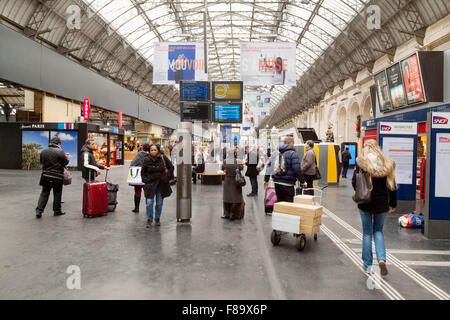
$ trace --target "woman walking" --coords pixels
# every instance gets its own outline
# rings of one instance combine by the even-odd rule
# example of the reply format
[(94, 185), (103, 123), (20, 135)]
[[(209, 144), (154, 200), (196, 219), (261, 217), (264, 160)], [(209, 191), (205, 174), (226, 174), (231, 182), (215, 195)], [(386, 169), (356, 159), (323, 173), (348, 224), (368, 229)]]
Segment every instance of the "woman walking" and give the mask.
[(249, 150), (249, 147), (245, 147), (246, 159), (247, 157), (245, 165), (247, 166), (247, 170), (246, 171), (245, 176), (249, 177), (249, 178), (251, 185), (251, 193), (247, 194), (249, 197), (258, 195), (258, 185), (257, 180), (258, 172), (257, 167), (259, 159), (259, 155), (257, 151), (258, 150)]
[(142, 170), (141, 172), (142, 180), (145, 184), (144, 189), (146, 199), (147, 229), (153, 224), (153, 214), (155, 199), (156, 197), (155, 214), (155, 225), (160, 227), (160, 219), (162, 211), (163, 201), (164, 198), (170, 196), (172, 192), (169, 182), (169, 177), (170, 173), (173, 169), (173, 165), (166, 156), (161, 154), (160, 147), (156, 144), (151, 144), (149, 150), (150, 155), (144, 158)]
[[(317, 162), (317, 158), (316, 154), (314, 150), (314, 142), (311, 140), (307, 140), (305, 146), (306, 151), (302, 159), (301, 164), (301, 169), (307, 184), (307, 189), (313, 188), (313, 183), (316, 173)], [(314, 195), (314, 190), (308, 190), (304, 192), (305, 194)]]
[(360, 156), (356, 160), (357, 165), (352, 180), (353, 187), (356, 191), (356, 173), (360, 170), (369, 173), (371, 185), (371, 198), (370, 202), (357, 205), (360, 212), (363, 230), (362, 256), (363, 262), (363, 268), (366, 272), (370, 272), (373, 260), (372, 251), (372, 236), (374, 239), (377, 259), (380, 267), (381, 275), (388, 275), (386, 264), (386, 252), (383, 229), (385, 219), (388, 213), (394, 212), (397, 204), (397, 186), (395, 178), (395, 162), (385, 156), (375, 140), (367, 140)]
[[(142, 168), (144, 160), (144, 158), (149, 156), (148, 152), (150, 151), (150, 146), (148, 143), (144, 143), (142, 149), (143, 150), (138, 152), (138, 153), (131, 162), (130, 167), (140, 167)], [(131, 212), (137, 213), (139, 212), (139, 208), (141, 197), (142, 190), (143, 186), (139, 185), (135, 185), (134, 188), (135, 193), (134, 198), (135, 207), (133, 211)]]
[(242, 171), (243, 167), (242, 162), (238, 160), (238, 156), (237, 151), (231, 150), (231, 152), (227, 155), (227, 159), (224, 163), (222, 167), (226, 174), (225, 177), (223, 191), (223, 215), (220, 217), (223, 219), (229, 219), (231, 220), (242, 219), (244, 214), (245, 205), (242, 193), (242, 187), (239, 187), (236, 183), (236, 170)]

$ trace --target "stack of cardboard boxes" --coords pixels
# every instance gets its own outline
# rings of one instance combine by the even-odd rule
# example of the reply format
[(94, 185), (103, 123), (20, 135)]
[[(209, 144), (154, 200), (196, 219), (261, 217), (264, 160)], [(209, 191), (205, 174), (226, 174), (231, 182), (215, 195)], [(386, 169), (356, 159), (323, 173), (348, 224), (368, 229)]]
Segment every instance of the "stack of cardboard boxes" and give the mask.
[[(323, 211), (323, 207), (319, 205), (314, 205), (314, 196), (304, 195), (299, 195), (294, 198), (294, 203), (286, 202), (279, 202), (275, 203), (272, 218), (272, 226), (274, 230), (298, 233), (308, 235), (313, 235), (319, 233), (320, 229), (321, 219)], [(295, 229), (298, 232), (294, 232)]]

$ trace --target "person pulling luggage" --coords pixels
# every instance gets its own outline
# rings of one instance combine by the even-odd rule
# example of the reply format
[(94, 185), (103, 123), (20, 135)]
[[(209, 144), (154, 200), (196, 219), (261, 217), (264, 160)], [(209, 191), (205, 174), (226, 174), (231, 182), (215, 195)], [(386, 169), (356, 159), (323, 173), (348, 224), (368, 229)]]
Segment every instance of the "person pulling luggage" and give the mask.
[(295, 195), (295, 184), (298, 179), (305, 188), (307, 185), (301, 169), (300, 160), (298, 155), (294, 148), (294, 138), (288, 135), (284, 140), (284, 144), (280, 146), (278, 152), (273, 152), (273, 153), (266, 167), (266, 173), (264, 181), (264, 189), (267, 189), (271, 175), (275, 184), (275, 189), (278, 202), (284, 201), (288, 202), (292, 202)]
[(61, 209), (61, 202), (63, 187), (64, 168), (69, 162), (63, 149), (61, 149), (61, 141), (59, 137), (54, 137), (47, 148), (40, 153), (40, 162), (42, 165), (42, 172), (39, 184), (43, 187), (38, 202), (38, 204), (35, 210), (36, 218), (41, 218), (49, 198), (50, 192), (53, 189), (54, 200), (53, 205), (54, 216), (58, 216), (66, 214)]
[(100, 170), (109, 170), (109, 167), (106, 167), (97, 163), (93, 154), (93, 150), (95, 150), (95, 143), (93, 139), (87, 139), (84, 146), (81, 149), (83, 165), (82, 174), (83, 179), (87, 182), (94, 182), (96, 177), (101, 174)]

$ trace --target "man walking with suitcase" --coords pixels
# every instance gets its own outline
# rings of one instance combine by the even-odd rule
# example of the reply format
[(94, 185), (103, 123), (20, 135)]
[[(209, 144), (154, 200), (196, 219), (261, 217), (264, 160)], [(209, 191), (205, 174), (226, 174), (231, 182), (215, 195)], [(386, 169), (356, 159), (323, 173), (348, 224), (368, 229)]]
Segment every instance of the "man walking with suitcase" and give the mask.
[(294, 148), (294, 138), (288, 135), (284, 140), (284, 144), (279, 147), (279, 152), (274, 152), (267, 165), (266, 173), (264, 181), (264, 189), (267, 189), (271, 174), (274, 181), (276, 194), (278, 202), (284, 201), (288, 202), (292, 202), (295, 195), (295, 184), (298, 179), (304, 187), (306, 183), (301, 169), (300, 160), (298, 155)]
[(65, 213), (61, 211), (61, 203), (63, 184), (64, 168), (69, 162), (64, 151), (61, 148), (61, 141), (59, 137), (54, 137), (47, 148), (40, 153), (40, 161), (42, 165), (42, 173), (40, 181), (40, 185), (42, 186), (42, 192), (41, 192), (36, 210), (36, 218), (41, 218), (44, 210), (49, 198), (50, 192), (53, 189), (54, 200), (53, 205), (54, 216), (64, 215)]
[(83, 163), (82, 176), (86, 182), (94, 182), (96, 177), (96, 176), (100, 175), (100, 169), (102, 170), (104, 169), (109, 170), (109, 167), (106, 167), (97, 163), (93, 154), (93, 150), (95, 149), (95, 143), (93, 139), (87, 139), (84, 145), (81, 150)]

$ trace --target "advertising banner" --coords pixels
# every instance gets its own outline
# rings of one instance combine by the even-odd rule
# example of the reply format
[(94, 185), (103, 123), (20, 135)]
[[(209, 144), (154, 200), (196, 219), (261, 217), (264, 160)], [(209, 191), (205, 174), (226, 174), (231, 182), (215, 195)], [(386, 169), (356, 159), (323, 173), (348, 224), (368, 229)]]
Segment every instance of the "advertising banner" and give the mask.
[(450, 162), (450, 133), (436, 133), (436, 161), (435, 184), (435, 197), (450, 197), (450, 190), (449, 186), (450, 174), (450, 166), (448, 165)]
[(123, 121), (122, 114), (122, 110), (119, 110), (118, 113), (118, 124), (119, 128), (122, 128), (122, 119)]
[(83, 117), (85, 121), (87, 121), (89, 120), (90, 110), (91, 110), (90, 106), (90, 102), (88, 98), (86, 98), (84, 99), (83, 108)]
[(404, 106), (406, 103), (404, 89), (400, 67), (399, 62), (386, 70), (390, 93), (393, 107), (398, 108)]
[(403, 80), (408, 104), (413, 104), (425, 101), (423, 90), (422, 81), (419, 68), (418, 59), (416, 53), (407, 59), (406, 59), (401, 62), (401, 66), (403, 75)]
[(380, 111), (384, 112), (385, 111), (391, 110), (393, 109), (391, 100), (389, 90), (386, 73), (387, 72), (383, 71), (374, 76), (375, 86), (376, 84), (377, 90), (377, 95), (380, 107)]
[(241, 43), (240, 69), (241, 79), (247, 85), (296, 85), (296, 43)]
[(244, 102), (243, 121), (242, 128), (252, 128), (259, 125), (259, 118), (268, 115), (270, 111), (270, 92), (259, 93), (261, 92), (244, 92)]
[(154, 47), (153, 74), (153, 84), (178, 84), (181, 80), (196, 81), (208, 81), (208, 75), (204, 72), (205, 66), (204, 51), (204, 47), (203, 43), (156, 43)]
[(73, 167), (77, 167), (78, 161), (78, 131), (50, 131), (50, 139), (57, 136), (61, 139), (61, 147), (64, 151), (68, 158), (69, 162), (68, 166)]

